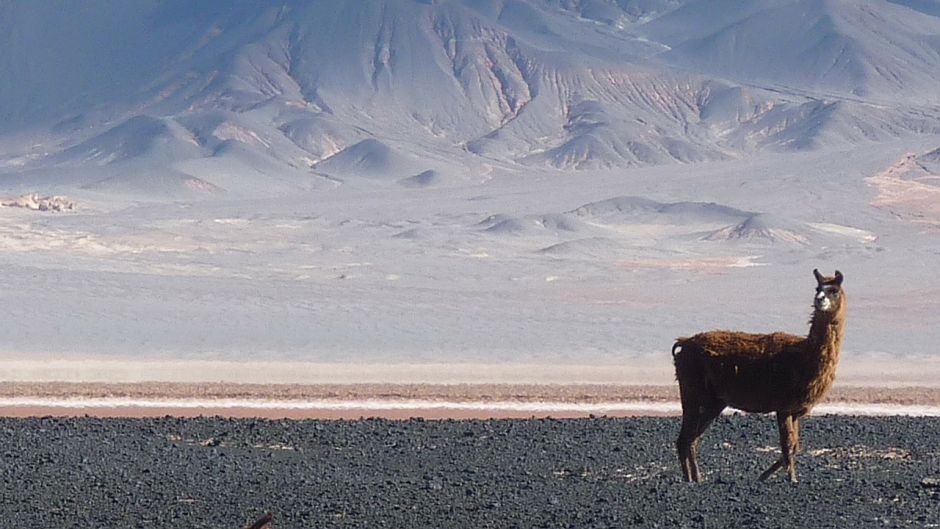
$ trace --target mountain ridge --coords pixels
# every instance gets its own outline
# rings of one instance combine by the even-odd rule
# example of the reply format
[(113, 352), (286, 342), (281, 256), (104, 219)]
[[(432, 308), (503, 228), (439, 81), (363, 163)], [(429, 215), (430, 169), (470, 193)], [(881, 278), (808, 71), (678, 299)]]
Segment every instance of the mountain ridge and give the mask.
[[(324, 181), (386, 183), (430, 171), (449, 177), (427, 180), (426, 185), (478, 178), (481, 166), (494, 163), (546, 170), (607, 170), (638, 166), (735, 159), (766, 151), (792, 151), (851, 145), (940, 131), (940, 102), (928, 88), (940, 79), (940, 38), (940, 19), (915, 2), (875, 2), (861, 6), (849, 2), (757, 1), (738, 11), (711, 8), (702, 0), (620, 2), (509, 0), (340, 2), (270, 2), (201, 6), (175, 1), (135, 3), (107, 13), (103, 2), (58, 8), (4, 2), (0, 66), (10, 74), (0, 87), (0, 176), (37, 171), (63, 187), (82, 184), (69, 175), (74, 168), (121, 163), (130, 171), (136, 164), (194, 178), (230, 194), (253, 192), (254, 187), (215, 178), (213, 171), (289, 175), (302, 188)], [(396, 153), (398, 162), (374, 165), (367, 172), (388, 172), (387, 178), (373, 178), (338, 160), (361, 159), (363, 142)], [(24, 152), (21, 144), (3, 138), (26, 135), (43, 148)], [(82, 41), (82, 28), (89, 24), (101, 34)], [(163, 123), (129, 129), (127, 124)]]

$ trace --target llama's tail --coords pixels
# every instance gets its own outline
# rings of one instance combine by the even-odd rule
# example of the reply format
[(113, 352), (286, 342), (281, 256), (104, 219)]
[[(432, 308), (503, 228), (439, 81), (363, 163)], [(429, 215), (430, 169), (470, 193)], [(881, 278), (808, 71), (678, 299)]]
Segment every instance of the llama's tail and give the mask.
[(678, 356), (683, 352), (683, 347), (686, 343), (686, 338), (679, 338), (672, 347), (672, 356), (675, 364), (678, 360)]
[(681, 367), (680, 364), (687, 366), (699, 356), (700, 348), (698, 343), (691, 337), (679, 337), (672, 347), (672, 351), (673, 363), (677, 369)]
[(674, 344), (672, 348), (672, 355), (675, 360), (677, 354), (681, 352), (687, 340), (686, 338), (678, 338)]
[(676, 372), (677, 381), (680, 379), (680, 372), (687, 371), (690, 357), (687, 353), (688, 349), (686, 346), (688, 342), (686, 338), (678, 338), (672, 347), (673, 364)]

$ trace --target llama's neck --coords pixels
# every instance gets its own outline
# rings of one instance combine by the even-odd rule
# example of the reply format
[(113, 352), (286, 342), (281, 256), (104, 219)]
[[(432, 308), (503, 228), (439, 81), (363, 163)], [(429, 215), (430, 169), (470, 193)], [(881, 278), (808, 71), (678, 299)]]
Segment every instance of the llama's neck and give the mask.
[(812, 372), (806, 374), (810, 377), (808, 401), (816, 402), (826, 393), (833, 383), (835, 376), (835, 371), (839, 356), (844, 333), (845, 309), (844, 305), (834, 313), (828, 313), (815, 310), (810, 323), (810, 332), (807, 340), (808, 352), (816, 368)]
[(827, 359), (833, 362), (837, 361), (844, 333), (844, 310), (840, 310), (834, 313), (828, 313), (816, 310), (813, 314), (810, 324), (810, 330), (808, 338), (808, 346), (824, 363)]

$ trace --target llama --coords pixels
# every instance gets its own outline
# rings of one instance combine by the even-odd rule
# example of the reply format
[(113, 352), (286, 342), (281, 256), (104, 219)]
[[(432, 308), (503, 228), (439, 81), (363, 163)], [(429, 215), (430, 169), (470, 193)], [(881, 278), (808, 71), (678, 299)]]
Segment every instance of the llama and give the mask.
[(678, 339), (672, 348), (683, 413), (677, 445), (678, 456), (685, 480), (699, 482), (701, 477), (696, 459), (698, 440), (715, 418), (727, 407), (755, 413), (776, 412), (782, 456), (759, 477), (763, 481), (785, 466), (791, 481), (797, 482), (795, 459), (799, 446), (799, 420), (827, 393), (833, 382), (843, 337), (847, 303), (842, 289), (843, 275), (837, 270), (833, 277), (825, 277), (814, 269), (817, 286), (809, 334), (805, 337), (783, 333), (759, 334), (728, 331), (713, 331)]

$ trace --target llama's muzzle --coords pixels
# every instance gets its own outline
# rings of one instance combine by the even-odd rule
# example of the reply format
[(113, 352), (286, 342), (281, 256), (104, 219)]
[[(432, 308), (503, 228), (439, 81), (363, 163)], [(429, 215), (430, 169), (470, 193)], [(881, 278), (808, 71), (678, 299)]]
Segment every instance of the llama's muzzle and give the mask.
[(831, 302), (824, 291), (820, 291), (815, 297), (814, 304), (816, 309), (822, 311), (826, 311), (830, 310), (831, 306)]

